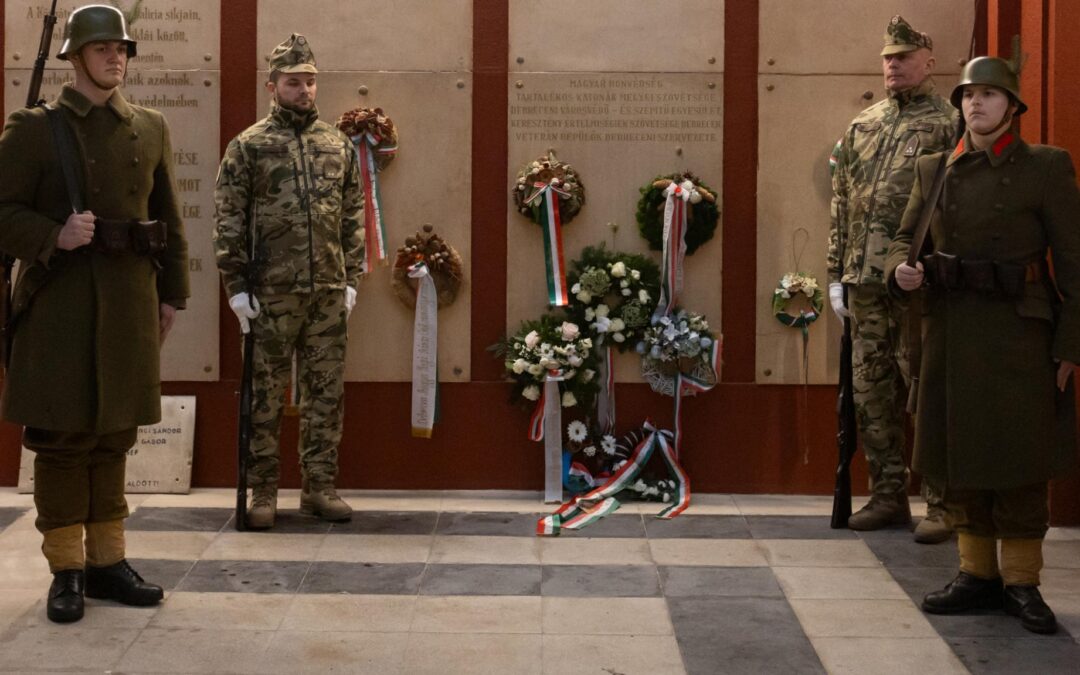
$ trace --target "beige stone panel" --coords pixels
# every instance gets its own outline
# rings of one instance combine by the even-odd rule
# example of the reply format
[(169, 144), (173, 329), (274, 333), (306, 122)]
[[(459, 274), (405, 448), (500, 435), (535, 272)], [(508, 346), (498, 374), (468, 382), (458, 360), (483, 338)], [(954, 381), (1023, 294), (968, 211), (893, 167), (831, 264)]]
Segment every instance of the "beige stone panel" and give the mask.
[(259, 0), (257, 44), (260, 65), (264, 64), (273, 48), (294, 33), (303, 34), (309, 39), (319, 68), (324, 70), (417, 71), (466, 71), (472, 67), (472, 2), (468, 0), (396, 0), (389, 2), (374, 0), (351, 0), (347, 2), (312, 0), (304, 3), (304, 11), (299, 11), (295, 0)]
[[(185, 0), (181, 3), (171, 0), (144, 0), (134, 21), (129, 19), (129, 33), (138, 44), (138, 56), (130, 62), (130, 69), (220, 69), (220, 0)], [(6, 68), (32, 68), (38, 51), (44, 16), (52, 3), (47, 0), (5, 0), (5, 49), (4, 62)], [(57, 3), (58, 20), (53, 32), (53, 38), (47, 68), (68, 69), (69, 65), (55, 57), (61, 47), (63, 30), (67, 17), (74, 8), (90, 3), (80, 0), (64, 0)], [(136, 0), (121, 0), (118, 4), (124, 13), (129, 13), (136, 7)]]
[(619, 73), (632, 72), (721, 72), (723, 68), (724, 46), (724, 0), (673, 0), (666, 2), (627, 2), (623, 0), (510, 0), (510, 70), (525, 72), (568, 72), (595, 71)]
[[(471, 232), (471, 75), (464, 73), (410, 73), (322, 72), (319, 76), (318, 108), (322, 119), (333, 124), (345, 111), (359, 106), (383, 108), (399, 130), (399, 155), (379, 176), (390, 263), (407, 236), (412, 235), (426, 222), (461, 254), (466, 278), (454, 304), (438, 311), (439, 379), (444, 382), (465, 382), (470, 378), (470, 296), (469, 283)], [(346, 372), (348, 381), (411, 381), (414, 312), (398, 300), (391, 285), (391, 266), (378, 264), (360, 285), (357, 304), (350, 320)], [(267, 74), (257, 75), (260, 90), (258, 115), (266, 114), (270, 98), (261, 90)], [(358, 95), (359, 87), (367, 87), (367, 96)]]
[[(659, 266), (660, 252), (649, 252), (647, 243), (639, 234), (635, 217), (640, 188), (658, 174), (690, 169), (718, 193), (723, 212), (722, 182), (723, 80), (719, 74), (647, 74), (608, 76), (601, 73), (576, 74), (519, 74), (510, 76), (509, 174), (506, 183), (508, 256), (507, 303), (508, 331), (516, 331), (521, 320), (539, 318), (547, 305), (542, 228), (515, 210), (510, 191), (521, 168), (553, 147), (559, 159), (569, 163), (580, 173), (586, 192), (586, 204), (575, 219), (563, 227), (565, 259), (568, 267), (586, 246), (603, 242), (612, 250), (648, 254)], [(721, 267), (722, 215), (712, 239), (685, 260), (685, 285), (679, 301), (684, 307), (705, 314), (716, 332), (721, 330)], [(640, 381), (640, 359), (633, 352), (616, 357), (617, 382)], [(579, 94), (593, 99), (599, 94), (611, 95), (613, 101), (579, 100)], [(572, 95), (571, 101), (553, 102), (542, 100), (557, 95)], [(666, 124), (676, 127), (635, 126)], [(653, 97), (642, 101), (642, 93)]]
[[(881, 73), (880, 57), (885, 29), (894, 14), (900, 14), (918, 30), (929, 34), (933, 40), (938, 73), (957, 74), (961, 68), (959, 60), (967, 57), (974, 21), (974, 6), (969, 0), (895, 0), (886, 3), (879, 0), (760, 0), (760, 70), (764, 73), (830, 74)], [(882, 86), (879, 78), (877, 89)]]
[[(836, 383), (841, 325), (829, 308), (827, 294), (826, 258), (830, 219), (831, 183), (827, 158), (853, 116), (882, 97), (866, 100), (861, 95), (877, 81), (869, 76), (820, 76), (810, 77), (762, 75), (759, 79), (759, 141), (757, 267), (757, 317), (756, 382), (766, 384), (795, 384), (803, 382), (801, 331), (781, 324), (773, 315), (771, 307), (773, 293), (782, 275), (795, 270), (797, 258), (800, 270), (816, 277), (823, 290), (823, 315), (809, 328), (809, 380), (810, 384)], [(809, 237), (796, 232), (804, 227)]]
[[(220, 101), (220, 74), (215, 71), (140, 71), (130, 73), (123, 93), (129, 102), (158, 110), (164, 114), (170, 128), (176, 184), (188, 246), (191, 296), (184, 311), (179, 312), (161, 355), (161, 377), (163, 381), (215, 381), (219, 378), (218, 274), (214, 260), (211, 238), (213, 223), (213, 189), (217, 169)], [(24, 104), (30, 73), (23, 70), (5, 71), (5, 117)], [(47, 72), (42, 88), (42, 96), (51, 101), (71, 75), (70, 70)]]

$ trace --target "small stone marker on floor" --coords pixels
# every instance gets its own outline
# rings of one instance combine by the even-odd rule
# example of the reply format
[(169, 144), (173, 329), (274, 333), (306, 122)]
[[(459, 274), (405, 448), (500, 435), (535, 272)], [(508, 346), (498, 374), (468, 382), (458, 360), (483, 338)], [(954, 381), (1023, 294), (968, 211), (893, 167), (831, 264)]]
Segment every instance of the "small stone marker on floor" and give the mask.
[[(126, 493), (165, 493), (186, 494), (190, 491), (195, 423), (196, 396), (163, 396), (161, 402), (162, 418), (159, 423), (139, 428), (136, 444), (129, 450), (126, 468)], [(20, 493), (33, 492), (33, 476), (34, 454), (23, 447), (21, 458), (18, 487)]]

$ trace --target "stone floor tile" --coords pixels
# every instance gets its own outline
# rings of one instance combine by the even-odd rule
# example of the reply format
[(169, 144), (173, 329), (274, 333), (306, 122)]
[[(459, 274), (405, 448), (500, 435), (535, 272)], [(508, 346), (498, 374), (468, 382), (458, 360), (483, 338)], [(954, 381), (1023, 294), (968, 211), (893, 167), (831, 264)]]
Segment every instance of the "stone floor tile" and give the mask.
[(1080, 540), (1074, 541), (1048, 541), (1043, 544), (1044, 567), (1049, 568), (1080, 570)]
[(147, 581), (161, 586), (167, 592), (175, 589), (195, 564), (195, 560), (138, 559), (130, 556), (128, 559), (134, 569)]
[(406, 672), (403, 668), (406, 649), (411, 648), (409, 636), (403, 633), (310, 632), (306, 631), (279, 631), (273, 635), (272, 641), (260, 660), (260, 673), (274, 673), (284, 675), (342, 673), (353, 675), (393, 675)]
[(311, 564), (307, 562), (285, 562), (226, 560), (202, 560), (197, 562), (177, 587), (177, 591), (188, 592), (276, 593), (295, 593)]
[(1080, 575), (1075, 570), (1055, 568), (1047, 568), (1042, 571), (1040, 575), (1041, 583), (1041, 592), (1050, 594), (1067, 594), (1080, 595)]
[(400, 511), (396, 512), (374, 511), (355, 511), (350, 521), (343, 523), (334, 523), (330, 531), (330, 535), (343, 534), (362, 534), (429, 535), (434, 533), (439, 516), (438, 512), (418, 511)]
[(145, 530), (156, 531), (194, 531), (217, 532), (222, 531), (234, 513), (232, 509), (177, 506), (166, 508), (143, 506), (134, 511), (125, 522), (125, 529), (131, 531)]
[(1069, 639), (1061, 639), (1056, 636), (1038, 636), (1028, 633), (1028, 637), (1014, 638), (948, 638), (947, 643), (973, 675), (1011, 675), (1019, 673), (1074, 673), (1080, 670), (1080, 645)]
[(414, 633), (518, 633), (537, 634), (541, 632), (541, 597), (535, 596), (422, 596), (416, 600), (416, 609), (410, 631)]
[(52, 578), (48, 565), (40, 551), (26, 551), (20, 550), (14, 553), (5, 552), (0, 558), (0, 592), (6, 592), (10, 590), (46, 590), (51, 582)]
[(937, 633), (920, 610), (915, 607), (910, 600), (791, 599), (789, 603), (797, 616), (804, 631), (810, 637), (877, 637), (900, 638), (926, 638), (937, 637)]
[(544, 634), (591, 635), (673, 635), (674, 631), (664, 598), (639, 597), (607, 598), (593, 597), (556, 597), (548, 596), (543, 598), (543, 630)]
[(555, 565), (542, 567), (542, 585), (541, 592), (543, 596), (591, 597), (655, 597), (661, 595), (656, 568), (650, 565), (612, 565), (608, 566), (588, 565)]
[[(147, 495), (147, 499), (141, 504), (139, 508), (214, 508), (232, 511), (235, 507), (236, 499), (236, 490), (224, 488), (192, 488), (189, 494), (159, 494)], [(283, 490), (279, 492), (279, 502), (281, 501), (282, 493), (287, 492)]]
[(558, 635), (544, 634), (543, 639), (543, 673), (572, 673), (584, 675), (608, 675), (612, 673), (659, 675), (683, 675), (685, 671), (676, 640), (671, 636), (639, 635), (634, 636), (616, 635)]
[[(643, 520), (656, 520), (650, 516), (645, 516), (623, 506), (618, 512), (589, 525), (581, 530), (562, 530), (560, 536), (568, 538), (643, 538), (647, 535)], [(534, 519), (534, 526), (533, 533), (535, 533), (535, 527), (536, 519)]]
[(441, 491), (420, 491), (370, 490), (339, 490), (339, 495), (348, 502), (355, 511), (400, 512), (438, 512), (443, 509), (443, 497)]
[(886, 567), (956, 567), (959, 562), (957, 547), (955, 539), (932, 545), (914, 543), (911, 533), (904, 531), (889, 530), (883, 531), (860, 533), (860, 537)]
[(537, 537), (475, 536), (455, 535), (453, 536), (436, 536), (432, 545), (429, 561), (433, 564), (464, 563), (512, 564), (539, 564), (541, 560), (540, 556), (541, 540)]
[(29, 614), (35, 614), (39, 612), (44, 619), (44, 608), (42, 602), (47, 590), (47, 585), (37, 590), (9, 590), (0, 592), (0, 636), (11, 625), (17, 622), (25, 623)]
[(691, 503), (684, 515), (741, 515), (737, 505), (732, 495), (728, 494), (696, 493), (692, 495)]
[(909, 597), (885, 569), (877, 568), (781, 567), (772, 569), (788, 599), (803, 598), (869, 599), (887, 599), (902, 600)]
[(832, 512), (832, 498), (824, 496), (768, 495), (763, 494), (737, 494), (732, 496), (736, 505), (742, 515), (817, 516), (830, 516)]
[(263, 672), (262, 656), (276, 636), (273, 631), (227, 630), (215, 629), (147, 628), (141, 632), (117, 665), (117, 670), (126, 673), (219, 673), (259, 674)]
[(691, 566), (661, 566), (659, 570), (663, 595), (667, 597), (707, 597), (711, 596), (744, 597), (764, 597), (783, 598), (783, 593), (772, 571), (767, 567), (713, 567)]
[(417, 593), (425, 565), (420, 563), (390, 564), (374, 563), (313, 562), (300, 588), (299, 593), (312, 594), (348, 593), (365, 595), (372, 594), (412, 595)]
[[(273, 527), (267, 530), (247, 530), (252, 533), (295, 534), (305, 534), (320, 535), (328, 533), (334, 523), (312, 516), (303, 515), (298, 512), (297, 507), (287, 508), (279, 501)], [(227, 532), (238, 532), (235, 528), (235, 518), (231, 518), (223, 530)]]
[(149, 622), (151, 628), (172, 629), (266, 630), (278, 630), (292, 601), (292, 595), (276, 594), (173, 592)]
[(522, 595), (540, 595), (541, 569), (538, 565), (495, 565), (429, 564), (424, 572), (420, 588), (421, 595)]
[(824, 637), (810, 639), (829, 675), (907, 675), (913, 673), (933, 673), (937, 675), (965, 675), (968, 671), (946, 643), (937, 637), (904, 639), (876, 638)]
[(0, 637), (0, 671), (27, 672), (47, 668), (57, 670), (87, 669), (100, 672), (112, 670), (139, 634), (139, 628), (89, 628), (76, 624), (60, 625), (47, 622), (39, 624), (10, 626)]
[(857, 539), (851, 540), (819, 540), (778, 539), (774, 540), (758, 540), (770, 565), (774, 567), (787, 566), (810, 567), (872, 567), (879, 568), (881, 564), (864, 542)]
[(339, 534), (325, 537), (314, 557), (319, 561), (393, 563), (427, 563), (433, 539), (432, 535), (362, 535)]
[(653, 560), (649, 548), (649, 542), (644, 539), (602, 538), (565, 538), (561, 537), (540, 537), (540, 552), (542, 564), (549, 565), (638, 565), (652, 564)]
[(218, 534), (213, 532), (203, 532), (183, 531), (179, 532), (165, 531), (133, 531), (129, 530), (125, 532), (126, 554), (132, 558), (178, 560), (196, 560), (200, 558)]
[(1046, 541), (1080, 541), (1080, 527), (1051, 527), (1045, 537)]
[(673, 519), (646, 518), (644, 522), (648, 537), (652, 539), (750, 539), (751, 535), (744, 517), (737, 515), (722, 516), (716, 515), (694, 515), (685, 513)]
[(542, 636), (538, 634), (490, 634), (412, 633), (408, 637), (408, 644), (404, 661), (403, 672), (412, 675), (541, 675)]
[(281, 625), (282, 631), (346, 632), (407, 632), (412, 622), (416, 605), (417, 595), (354, 595), (341, 593), (332, 595), (299, 594), (294, 597)]
[(441, 513), (435, 534), (442, 535), (505, 536), (515, 537), (530, 536), (535, 534), (538, 515), (528, 513), (490, 512), (456, 513)]
[(441, 507), (443, 512), (492, 512), (525, 513), (539, 515), (550, 513), (558, 505), (544, 504), (541, 492), (533, 491), (447, 491), (443, 493)]
[(225, 532), (216, 536), (200, 557), (204, 560), (294, 561), (308, 561), (313, 560), (326, 535), (304, 534), (271, 534), (264, 532)]
[(830, 528), (830, 516), (791, 516), (769, 515), (749, 515), (745, 517), (751, 535), (757, 539), (852, 539), (857, 537), (854, 532), (846, 528), (838, 529)]
[(1060, 631), (1066, 632), (1080, 644), (1080, 595), (1059, 595), (1049, 596), (1044, 597), (1057, 617)]
[(0, 533), (30, 510), (23, 507), (10, 507), (0, 506)]
[(657, 565), (674, 566), (720, 566), (743, 567), (764, 566), (768, 564), (763, 550), (757, 541), (751, 539), (741, 540), (702, 540), (680, 539), (659, 539), (648, 541), (652, 556)]
[[(91, 599), (86, 598), (84, 618), (78, 622), (79, 629), (104, 629), (108, 630), (123, 629), (138, 631), (147, 626), (163, 604), (151, 607), (128, 607), (112, 601)], [(57, 625), (48, 620), (46, 612), (45, 599), (42, 595), (32, 607), (11, 623), (12, 628), (35, 627), (49, 627)]]
[(15, 487), (0, 487), (0, 507), (34, 508), (32, 493), (19, 493)]

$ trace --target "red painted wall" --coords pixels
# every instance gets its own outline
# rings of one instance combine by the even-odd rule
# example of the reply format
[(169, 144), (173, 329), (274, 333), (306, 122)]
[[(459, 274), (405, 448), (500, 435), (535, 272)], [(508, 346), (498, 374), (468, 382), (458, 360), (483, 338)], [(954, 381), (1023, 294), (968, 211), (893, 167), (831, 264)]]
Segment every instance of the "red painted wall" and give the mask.
[[(403, 383), (349, 384), (346, 388), (346, 426), (340, 461), (342, 486), (353, 488), (445, 489), (466, 488), (540, 489), (542, 482), (542, 458), (538, 445), (525, 440), (529, 412), (511, 405), (500, 365), (485, 349), (502, 336), (506, 321), (506, 195), (477, 186), (505, 183), (507, 172), (508, 3), (501, 0), (474, 0), (473, 128), (486, 131), (473, 136), (471, 327), (472, 383), (442, 386), (443, 419), (430, 442), (408, 436), (410, 387)], [(723, 268), (725, 272), (722, 301), (726, 360), (722, 383), (706, 396), (686, 401), (684, 463), (698, 492), (831, 493), (836, 450), (835, 386), (811, 386), (804, 410), (801, 386), (754, 385), (756, 224), (758, 0), (725, 3), (725, 80)], [(231, 314), (222, 298), (220, 383), (166, 383), (165, 393), (198, 396), (193, 484), (199, 486), (231, 486), (235, 479), (234, 456), (240, 345)], [(255, 41), (256, 0), (222, 1), (222, 26), (246, 26), (249, 30), (223, 30), (221, 44), (222, 80), (221, 146), (254, 120), (255, 96), (251, 78), (258, 65)], [(1054, 35), (1077, 35), (1080, 8), (1064, 0), (1039, 0), (1054, 7), (1046, 63), (1048, 95), (1046, 125), (1053, 140), (1080, 153), (1080, 124), (1074, 115), (1053, 115), (1077, 100), (1080, 75), (1076, 61), (1056, 56)], [(646, 385), (618, 384), (619, 417), (622, 421), (651, 419), (662, 426), (671, 425), (671, 400), (651, 393)], [(1017, 3), (992, 0), (979, 11), (986, 29), (977, 36), (978, 51), (1009, 42), (1008, 36), (1020, 30), (1021, 16)], [(19, 429), (0, 423), (0, 485), (14, 485), (17, 479)], [(1080, 491), (1075, 480), (1054, 490), (1055, 521), (1080, 523)], [(283, 484), (294, 488), (300, 482), (296, 461), (296, 418), (286, 418), (283, 434)], [(865, 465), (858, 459), (853, 482), (857, 493), (865, 490)], [(804, 465), (799, 444), (804, 432), (809, 441), (809, 463)], [(0, 15), (0, 50), (4, 22)]]

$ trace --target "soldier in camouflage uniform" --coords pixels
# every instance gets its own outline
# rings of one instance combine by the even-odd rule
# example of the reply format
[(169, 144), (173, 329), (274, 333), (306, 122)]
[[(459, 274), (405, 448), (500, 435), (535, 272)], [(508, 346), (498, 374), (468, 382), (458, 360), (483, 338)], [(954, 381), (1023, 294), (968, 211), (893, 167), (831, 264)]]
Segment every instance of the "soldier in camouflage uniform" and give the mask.
[[(217, 261), (229, 300), (244, 332), (255, 331), (251, 460), (247, 480), (253, 491), (248, 514), (248, 527), (265, 528), (273, 526), (279, 473), (279, 435), (284, 393), (289, 382), (295, 353), (300, 401), (300, 458), (303, 475), (300, 512), (330, 520), (347, 520), (352, 510), (337, 494), (334, 487), (342, 425), (347, 318), (355, 303), (363, 256), (363, 197), (352, 143), (333, 126), (319, 120), (315, 104), (317, 68), (305, 36), (295, 34), (272, 51), (267, 89), (274, 96), (270, 114), (231, 140), (221, 163), (215, 193), (217, 211), (214, 238)], [(253, 250), (257, 264), (256, 280), (250, 289), (245, 274)]]
[[(931, 38), (913, 28), (897, 14), (886, 28), (884, 49), (881, 54), (888, 97), (860, 113), (850, 124), (834, 151), (833, 192), (828, 257), (829, 290), (832, 307), (841, 319), (850, 314), (853, 336), (854, 395), (861, 438), (868, 462), (873, 491), (869, 503), (849, 518), (849, 527), (858, 530), (872, 530), (893, 525), (910, 526), (911, 518), (907, 495), (908, 473), (902, 454), (905, 445), (904, 394), (908, 372), (906, 347), (903, 343), (904, 307), (890, 296), (884, 283), (884, 259), (891, 240), (897, 230), (912, 188), (916, 157), (949, 148), (959, 117), (949, 102), (936, 93), (931, 75), (934, 64)], [(916, 528), (915, 540), (935, 544), (952, 536), (945, 522), (939, 493), (923, 483), (929, 514)], [(849, 302), (844, 305), (843, 290), (846, 284)]]

